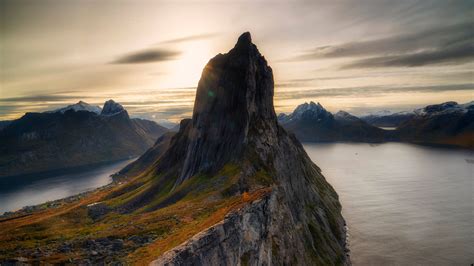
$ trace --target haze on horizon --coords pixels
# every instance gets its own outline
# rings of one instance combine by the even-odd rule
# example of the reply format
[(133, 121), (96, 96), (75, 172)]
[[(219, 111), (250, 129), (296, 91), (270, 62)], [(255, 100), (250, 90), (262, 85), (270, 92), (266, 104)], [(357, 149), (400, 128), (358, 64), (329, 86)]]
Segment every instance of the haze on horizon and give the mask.
[(463, 103), (473, 99), (474, 40), (473, 1), (299, 1), (160, 1), (120, 1), (0, 0), (0, 120), (19, 118), (26, 112), (50, 110), (82, 100), (98, 106), (111, 97), (126, 107), (132, 115), (156, 120), (165, 119), (175, 121), (191, 115), (196, 86), (203, 68), (210, 58), (231, 48), (240, 34), (250, 30), (253, 40), (274, 70), (275, 82), (275, 106), (277, 112), (288, 112), (303, 101), (319, 101), (331, 111), (344, 110), (357, 114), (383, 109), (398, 111), (451, 100)]

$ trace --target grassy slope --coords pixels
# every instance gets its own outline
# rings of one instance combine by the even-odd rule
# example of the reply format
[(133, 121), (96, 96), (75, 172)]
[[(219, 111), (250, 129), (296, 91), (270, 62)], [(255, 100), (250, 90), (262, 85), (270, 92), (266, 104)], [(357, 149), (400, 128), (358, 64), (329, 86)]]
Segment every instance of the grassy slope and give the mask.
[[(81, 246), (85, 240), (104, 238), (124, 240), (124, 249), (112, 256), (133, 264), (145, 265), (166, 251), (180, 244), (195, 234), (222, 220), (226, 214), (243, 206), (247, 202), (260, 198), (271, 190), (267, 187), (261, 186), (251, 192), (237, 195), (228, 192), (237, 182), (240, 169), (234, 165), (226, 165), (219, 173), (212, 177), (200, 175), (189, 179), (169, 194), (172, 184), (164, 182), (163, 187), (155, 196), (149, 205), (128, 214), (121, 214), (117, 212), (112, 212), (95, 222), (88, 215), (87, 204), (103, 201), (110, 206), (119, 206), (154, 183), (160, 180), (159, 176), (148, 174), (138, 176), (123, 184), (97, 191), (78, 201), (71, 203), (65, 203), (58, 208), (39, 211), (28, 216), (15, 219), (0, 221), (0, 259), (19, 257), (27, 257), (31, 262), (35, 260), (33, 252), (38, 248), (49, 254), (40, 258), (41, 262), (57, 263), (75, 259), (86, 258), (90, 256)], [(139, 246), (130, 241), (129, 236), (146, 236), (153, 235), (155, 239), (147, 245)], [(161, 204), (168, 198), (183, 191), (191, 191), (176, 202), (172, 202), (166, 205)], [(64, 243), (70, 243), (72, 247), (71, 252), (60, 253), (57, 249)], [(264, 173), (258, 172), (254, 179), (265, 181), (269, 179)], [(142, 184), (141, 189), (132, 189), (128, 191), (126, 187), (132, 188)]]

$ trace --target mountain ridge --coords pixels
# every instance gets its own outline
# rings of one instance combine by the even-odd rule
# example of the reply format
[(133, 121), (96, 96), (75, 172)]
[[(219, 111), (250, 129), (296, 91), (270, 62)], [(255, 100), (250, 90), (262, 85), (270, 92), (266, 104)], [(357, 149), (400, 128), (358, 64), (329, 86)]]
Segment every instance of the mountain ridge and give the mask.
[(6, 176), (21, 175), (80, 166), (124, 159), (138, 156), (152, 145), (156, 139), (167, 130), (151, 121), (136, 119), (130, 119), (125, 109), (119, 114), (107, 115), (101, 115), (98, 108), (93, 108), (85, 102), (80, 101), (76, 104), (50, 112), (38, 113), (26, 113), (23, 117), (12, 121), (0, 131), (0, 143), (2, 156), (0, 156), (0, 176)]
[(284, 114), (279, 114), (278, 119), (284, 128), (294, 133), (300, 141), (317, 142), (351, 141), (368, 142), (380, 142), (386, 139), (384, 131), (378, 128), (368, 124), (359, 118), (344, 111), (340, 111), (334, 115), (328, 111), (319, 103), (315, 103), (311, 101), (310, 103), (305, 103), (298, 105), (292, 113), (288, 115)]
[[(326, 110), (319, 104), (313, 102), (300, 104), (293, 113), (278, 115), (279, 121), (284, 127), (293, 132), (301, 141), (316, 142), (331, 142), (344, 141), (367, 142), (382, 142), (397, 141), (424, 144), (444, 145), (465, 148), (474, 148), (474, 105), (473, 101), (463, 104), (452, 101), (430, 105), (416, 109), (411, 112), (401, 112), (393, 113), (386, 110), (366, 116), (357, 117), (341, 110), (334, 115)], [(387, 131), (381, 127), (394, 127)]]

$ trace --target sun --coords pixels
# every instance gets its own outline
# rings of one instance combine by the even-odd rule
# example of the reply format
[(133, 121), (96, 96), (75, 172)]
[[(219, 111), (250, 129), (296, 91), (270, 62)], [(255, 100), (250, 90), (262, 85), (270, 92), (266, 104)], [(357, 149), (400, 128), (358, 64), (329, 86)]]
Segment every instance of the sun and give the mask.
[(196, 86), (200, 78), (202, 71), (204, 67), (212, 56), (211, 48), (208, 41), (197, 41), (184, 44), (180, 47), (183, 52), (182, 57), (174, 63), (171, 67), (171, 75), (170, 79), (172, 80), (176, 87), (181, 87)]

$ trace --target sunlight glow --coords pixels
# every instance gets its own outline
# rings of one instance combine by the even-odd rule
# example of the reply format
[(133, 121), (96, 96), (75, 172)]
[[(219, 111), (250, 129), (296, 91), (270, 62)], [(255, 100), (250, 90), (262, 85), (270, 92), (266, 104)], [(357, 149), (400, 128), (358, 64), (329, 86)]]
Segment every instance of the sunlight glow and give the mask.
[(202, 70), (209, 60), (213, 56), (210, 45), (208, 41), (197, 41), (193, 42), (185, 43), (179, 48), (183, 50), (182, 57), (178, 60), (172, 63), (169, 69), (169, 75), (167, 75), (166, 80), (170, 83), (168, 87), (181, 87), (196, 86), (201, 76)]

